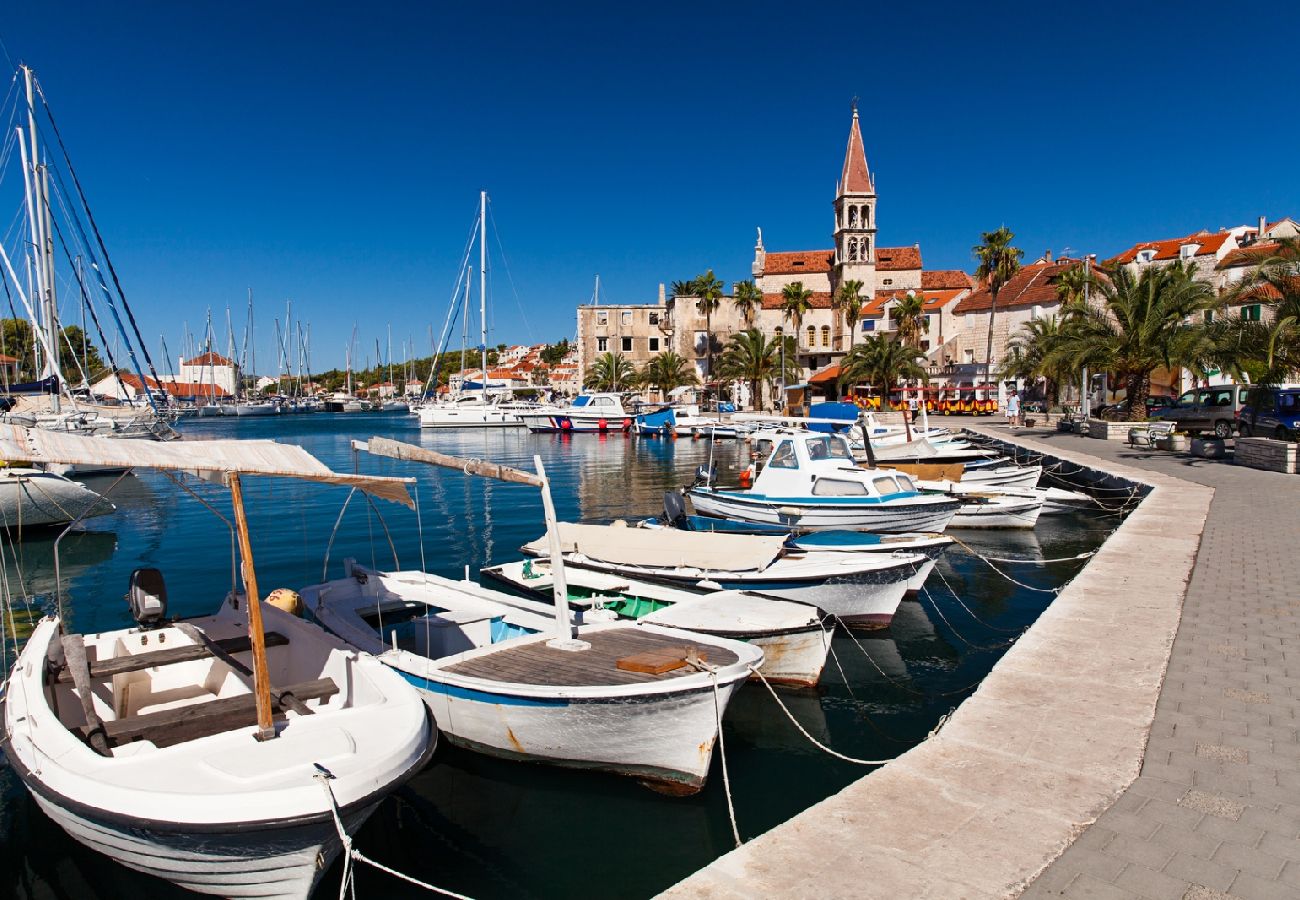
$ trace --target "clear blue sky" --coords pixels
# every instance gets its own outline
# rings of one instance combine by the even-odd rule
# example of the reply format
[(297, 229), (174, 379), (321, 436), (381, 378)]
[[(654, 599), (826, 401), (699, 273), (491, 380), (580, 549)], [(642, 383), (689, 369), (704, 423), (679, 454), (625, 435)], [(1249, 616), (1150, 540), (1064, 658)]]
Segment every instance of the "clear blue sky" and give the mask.
[[(970, 250), (982, 231), (1008, 224), (1031, 259), (1047, 247), (1110, 255), (1137, 241), (1300, 213), (1299, 121), (1292, 104), (1298, 6), (1002, 4), (692, 4), (63, 2), (10, 4), (0, 28), (9, 56), (37, 69), (153, 351), (160, 332), (177, 353), (184, 320), (197, 330), (208, 306), (241, 322), (248, 287), (259, 304), (258, 364), (270, 357), (272, 321), (289, 297), (312, 326), (316, 367), (340, 364), (355, 320), (362, 362), (391, 322), (395, 343), (412, 334), (426, 353), (428, 326), (441, 324), (480, 187), (488, 189), (521, 308), (501, 269), (495, 286), (493, 342), (556, 340), (574, 332), (574, 305), (588, 300), (596, 272), (609, 302), (653, 302), (658, 284), (713, 268), (728, 282), (748, 276), (756, 224), (771, 251), (828, 246), (833, 195), (854, 95), (859, 96), (869, 163), (877, 177), (881, 245), (921, 243), (927, 268), (971, 267)], [(21, 198), (0, 197), (6, 219)]]

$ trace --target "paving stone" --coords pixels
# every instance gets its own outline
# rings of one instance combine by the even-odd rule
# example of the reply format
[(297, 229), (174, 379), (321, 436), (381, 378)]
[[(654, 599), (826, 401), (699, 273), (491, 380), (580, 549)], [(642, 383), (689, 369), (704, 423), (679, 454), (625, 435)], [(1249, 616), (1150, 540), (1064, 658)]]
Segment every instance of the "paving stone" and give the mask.
[(1136, 900), (1141, 896), (1116, 885), (1096, 878), (1086, 872), (1078, 876), (1063, 893), (1062, 896), (1074, 900)]
[(1295, 900), (1296, 895), (1294, 889), (1278, 881), (1270, 879), (1261, 879), (1245, 873), (1241, 873), (1234, 882), (1230, 889), (1231, 894), (1244, 900)]
[(1286, 860), (1254, 848), (1224, 841), (1210, 860), (1263, 879), (1276, 880), (1284, 867)]
[(1183, 900), (1240, 900), (1242, 899), (1226, 892), (1217, 890), (1201, 885), (1191, 885), (1183, 896)]
[(1238, 874), (1238, 870), (1183, 852), (1178, 852), (1166, 865), (1164, 871), (1173, 877), (1181, 879), (1191, 884), (1226, 891)]
[(1124, 869), (1115, 882), (1117, 886), (1130, 891), (1147, 900), (1179, 900), (1185, 893), (1188, 883), (1167, 873), (1152, 870), (1141, 865), (1130, 865)]
[(1212, 794), (1197, 790), (1192, 790), (1187, 792), (1179, 802), (1179, 805), (1210, 815), (1236, 822), (1241, 817), (1246, 805), (1225, 796)]
[(1248, 763), (1247, 751), (1243, 748), (1221, 745), (1197, 743), (1195, 749), (1196, 755), (1221, 762), (1232, 763)]

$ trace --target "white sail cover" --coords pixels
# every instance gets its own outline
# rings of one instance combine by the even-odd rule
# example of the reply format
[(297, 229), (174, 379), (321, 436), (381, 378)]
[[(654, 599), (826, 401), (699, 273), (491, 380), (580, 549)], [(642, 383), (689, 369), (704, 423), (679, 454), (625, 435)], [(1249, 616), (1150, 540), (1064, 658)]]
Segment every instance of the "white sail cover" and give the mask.
[(377, 497), (414, 507), (406, 485), (413, 479), (359, 475), (334, 472), (301, 447), (268, 440), (187, 440), (164, 442), (137, 439), (96, 437), (0, 423), (0, 458), (6, 462), (54, 463), (121, 468), (146, 468), (194, 472), (206, 477), (234, 474), (285, 477), (353, 487)]
[[(560, 522), (559, 527), (561, 552), (581, 554), (592, 560), (616, 564), (669, 568), (693, 568), (702, 570), (735, 571), (763, 570), (778, 558), (784, 544), (784, 536), (771, 536), (689, 532), (672, 529), (647, 529), (613, 525), (597, 525)], [(549, 556), (549, 546), (545, 534), (525, 548), (542, 556)]]

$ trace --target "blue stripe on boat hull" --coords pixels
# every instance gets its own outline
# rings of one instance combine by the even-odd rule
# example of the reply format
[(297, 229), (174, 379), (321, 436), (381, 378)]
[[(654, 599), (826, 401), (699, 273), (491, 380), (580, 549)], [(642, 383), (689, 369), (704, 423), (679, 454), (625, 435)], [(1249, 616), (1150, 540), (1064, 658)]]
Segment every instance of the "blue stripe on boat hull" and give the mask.
[(454, 699), (508, 706), (521, 706), (564, 707), (569, 705), (568, 700), (559, 698), (549, 699), (527, 697), (484, 691), (452, 685), (432, 680), (426, 677), (413, 674), (390, 666), (408, 682), (418, 689), (433, 694), (443, 695)]

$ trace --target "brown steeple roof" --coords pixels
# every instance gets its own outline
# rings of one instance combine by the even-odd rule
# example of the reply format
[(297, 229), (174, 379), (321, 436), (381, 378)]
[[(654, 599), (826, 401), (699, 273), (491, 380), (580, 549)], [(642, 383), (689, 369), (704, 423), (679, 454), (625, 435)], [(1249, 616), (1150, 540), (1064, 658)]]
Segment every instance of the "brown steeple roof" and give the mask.
[(874, 193), (860, 130), (858, 112), (855, 104), (853, 110), (853, 117), (842, 172), (837, 191), (838, 195), (849, 194), (870, 194)]

